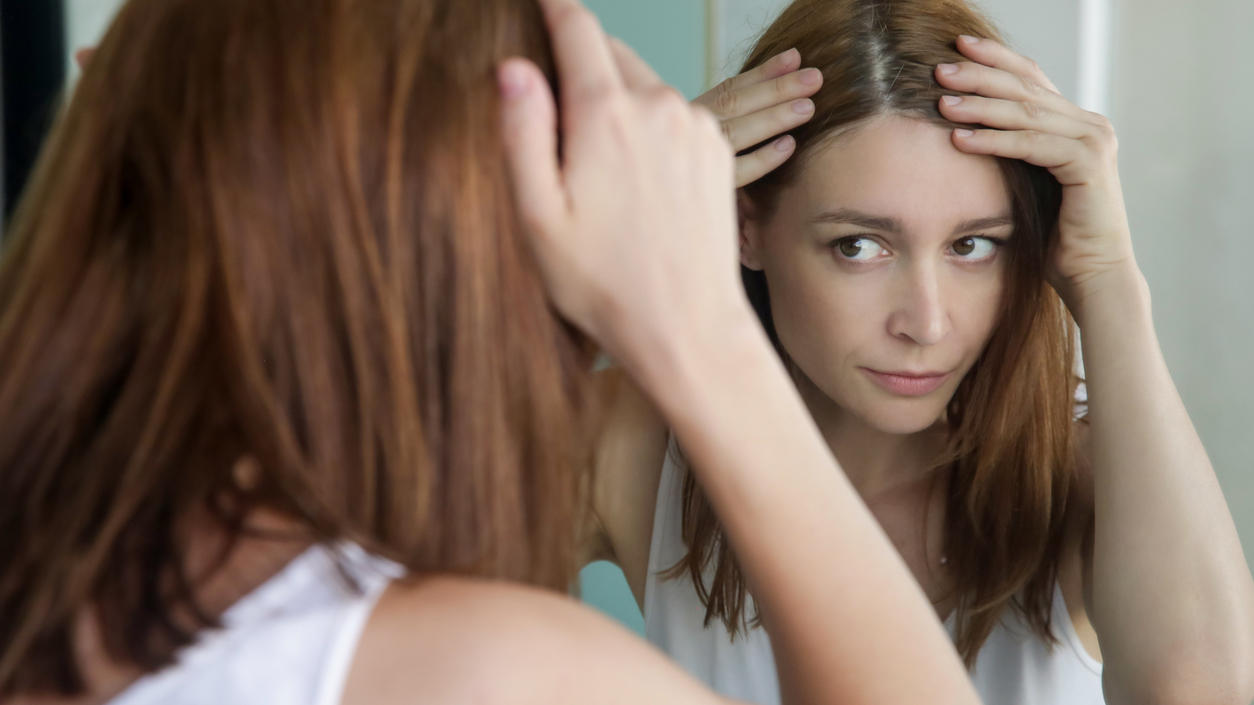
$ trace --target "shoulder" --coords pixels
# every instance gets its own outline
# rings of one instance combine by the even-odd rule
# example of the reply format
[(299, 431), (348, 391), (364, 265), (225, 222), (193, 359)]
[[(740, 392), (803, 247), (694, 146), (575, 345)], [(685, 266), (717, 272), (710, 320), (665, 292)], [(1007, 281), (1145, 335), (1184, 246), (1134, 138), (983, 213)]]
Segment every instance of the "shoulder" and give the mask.
[(495, 704), (502, 703), (624, 702), (720, 703), (716, 697), (633, 634), (566, 596), (517, 584), (441, 576), (387, 589), (362, 634), (343, 701), (347, 705), (369, 702), (381, 705), (422, 702)]

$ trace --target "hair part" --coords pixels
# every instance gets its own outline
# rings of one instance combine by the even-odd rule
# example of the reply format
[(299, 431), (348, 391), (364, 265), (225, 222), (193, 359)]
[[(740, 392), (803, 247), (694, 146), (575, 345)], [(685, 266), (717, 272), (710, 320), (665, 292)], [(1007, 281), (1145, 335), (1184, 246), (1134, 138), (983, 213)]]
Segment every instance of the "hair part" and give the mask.
[[(1018, 160), (998, 159), (1012, 203), (1015, 234), (1007, 247), (1007, 284), (997, 325), (982, 355), (961, 383), (947, 408), (948, 448), (935, 467), (952, 469), (944, 543), (956, 595), (956, 646), (969, 668), (1006, 607), (1018, 611), (1040, 638), (1054, 644), (1050, 615), (1070, 497), (1074, 488), (1073, 418), (1076, 381), (1074, 323), (1044, 275), (1061, 199), (1061, 187), (1047, 171)], [(963, 0), (795, 0), (765, 32), (746, 59), (742, 72), (793, 46), (825, 76), (811, 121), (791, 131), (797, 142), (796, 154), (778, 169), (742, 189), (759, 218), (771, 217), (780, 194), (809, 164), (809, 157), (878, 116), (893, 114), (957, 128), (940, 114), (937, 103), (948, 92), (934, 80), (935, 65), (967, 60), (954, 45), (959, 34), (1001, 40), (993, 25)], [(683, 534), (690, 551), (666, 575), (690, 577), (706, 610), (706, 624), (720, 619), (734, 638), (741, 629), (759, 623), (759, 615), (748, 615), (746, 582), (715, 512), (690, 472), (683, 489)], [(774, 329), (765, 274), (742, 267), (742, 278), (751, 302), (780, 354), (787, 358)]]

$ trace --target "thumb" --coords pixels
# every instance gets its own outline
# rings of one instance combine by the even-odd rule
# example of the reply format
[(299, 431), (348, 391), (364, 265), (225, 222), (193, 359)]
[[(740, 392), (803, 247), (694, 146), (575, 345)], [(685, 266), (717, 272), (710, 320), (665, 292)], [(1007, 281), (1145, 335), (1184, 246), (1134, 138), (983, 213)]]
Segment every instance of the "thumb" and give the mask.
[(562, 227), (566, 214), (566, 199), (557, 152), (558, 139), (555, 98), (542, 73), (533, 63), (522, 59), (508, 59), (498, 69), (498, 82), (502, 100), (502, 126), (507, 163), (521, 216), (530, 227), (544, 231)]

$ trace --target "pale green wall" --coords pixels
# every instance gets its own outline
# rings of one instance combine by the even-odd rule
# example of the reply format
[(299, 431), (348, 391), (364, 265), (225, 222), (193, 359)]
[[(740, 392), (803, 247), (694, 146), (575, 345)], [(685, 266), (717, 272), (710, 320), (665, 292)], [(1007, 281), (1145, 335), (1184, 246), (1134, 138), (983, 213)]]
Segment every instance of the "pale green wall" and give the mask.
[(585, 0), (586, 5), (598, 15), (607, 32), (621, 39), (636, 50), (661, 76), (664, 80), (677, 88), (687, 97), (692, 98), (703, 92), (706, 72), (706, 0)]
[[(686, 97), (693, 98), (703, 92), (706, 72), (705, 0), (585, 0), (586, 4), (598, 15), (607, 32), (618, 37), (634, 48), (659, 74), (664, 80), (679, 89)], [(590, 565), (580, 573), (581, 593), (584, 601), (608, 614), (639, 633), (643, 633), (643, 619), (620, 570), (612, 564), (602, 561)]]

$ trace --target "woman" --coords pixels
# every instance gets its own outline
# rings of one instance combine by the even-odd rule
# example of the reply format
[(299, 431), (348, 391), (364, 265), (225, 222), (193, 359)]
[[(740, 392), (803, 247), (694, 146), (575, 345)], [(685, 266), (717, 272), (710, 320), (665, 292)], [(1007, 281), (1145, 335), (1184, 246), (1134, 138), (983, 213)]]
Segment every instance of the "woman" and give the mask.
[[(588, 13), (572, 0), (546, 0), (554, 59), (538, 5), (508, 0), (134, 0), (123, 8), (62, 117), (5, 245), (0, 291), (0, 699), (7, 703), (188, 703), (637, 702), (721, 702), (651, 649), (561, 595), (569, 587), (597, 400), (587, 385), (592, 350), (580, 328), (635, 372), (696, 459), (721, 471), (705, 483), (766, 609), (792, 702), (975, 702), (974, 693), (918, 591), (839, 472), (755, 322), (736, 281), (730, 155), (713, 119), (689, 108), (631, 55), (611, 49)], [(779, 554), (807, 530), (828, 537), (865, 575), (800, 574)], [(829, 640), (835, 628), (866, 629), (866, 609), (808, 619), (827, 585), (846, 584), (895, 627), (869, 639)], [(788, 445), (795, 481), (770, 502), (753, 501), (766, 482), (763, 447)], [(556, 65), (562, 73), (563, 163), (557, 163), (556, 113), (546, 79)], [(699, 364), (716, 349), (752, 373), (742, 384), (726, 385), (724, 366)], [(732, 413), (720, 412), (729, 393), (755, 402)], [(810, 494), (824, 501), (807, 513), (792, 506)], [(748, 532), (747, 518), (770, 521), (770, 533)], [(906, 679), (885, 678), (904, 662), (916, 670)], [(694, 250), (710, 255), (703, 266), (690, 266)], [(756, 428), (765, 444), (739, 439)]]
[[(768, 28), (745, 63), (753, 69), (700, 99), (721, 115), (741, 159), (741, 253), (746, 289), (828, 444), (947, 625), (985, 701), (1025, 703), (1249, 702), (1254, 695), (1254, 588), (1217, 481), (1163, 363), (1150, 318), (1148, 291), (1134, 259), (1116, 169), (1114, 135), (1107, 121), (1064, 100), (1035, 65), (1001, 45), (993, 28), (966, 4), (952, 0), (797, 0)], [(753, 626), (758, 615), (733, 546), (705, 499), (699, 459), (667, 452), (667, 427), (644, 399), (611, 375), (601, 383), (621, 390), (602, 444), (589, 555), (617, 560), (643, 609), (648, 637), (720, 692), (766, 704), (778, 699), (769, 640)], [(1084, 419), (1075, 420), (1073, 319), (1083, 335), (1089, 406)], [(802, 59), (823, 74), (821, 83), (797, 70)], [(849, 599), (835, 590), (828, 606), (844, 606)], [(765, 141), (801, 122), (787, 137)]]

